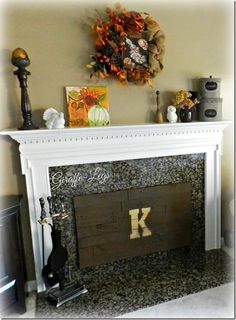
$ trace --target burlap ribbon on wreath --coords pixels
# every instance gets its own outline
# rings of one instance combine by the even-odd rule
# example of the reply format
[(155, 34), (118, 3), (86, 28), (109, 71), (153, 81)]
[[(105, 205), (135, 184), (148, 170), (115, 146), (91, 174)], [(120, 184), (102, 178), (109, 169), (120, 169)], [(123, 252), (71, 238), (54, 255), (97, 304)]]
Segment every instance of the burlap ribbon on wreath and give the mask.
[(165, 52), (165, 48), (164, 44), (165, 40), (165, 36), (161, 29), (160, 28), (159, 24), (153, 20), (149, 17), (148, 16), (145, 20), (147, 26), (147, 30), (145, 31), (144, 32), (144, 36), (148, 43), (148, 48), (149, 56), (148, 61), (149, 65), (149, 69), (155, 76), (155, 74), (160, 72), (163, 68), (163, 57)]

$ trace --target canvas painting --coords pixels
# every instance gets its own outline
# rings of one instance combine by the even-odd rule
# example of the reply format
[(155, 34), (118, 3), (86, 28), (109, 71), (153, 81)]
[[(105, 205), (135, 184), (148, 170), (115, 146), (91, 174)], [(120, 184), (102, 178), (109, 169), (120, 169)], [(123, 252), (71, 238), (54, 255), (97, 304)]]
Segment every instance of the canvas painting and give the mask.
[(72, 86), (74, 87), (66, 87), (66, 93), (68, 110), (69, 118), (69, 127), (75, 127), (98, 126), (106, 126), (110, 124), (109, 109), (107, 90), (107, 87), (97, 86), (90, 86), (78, 87)]

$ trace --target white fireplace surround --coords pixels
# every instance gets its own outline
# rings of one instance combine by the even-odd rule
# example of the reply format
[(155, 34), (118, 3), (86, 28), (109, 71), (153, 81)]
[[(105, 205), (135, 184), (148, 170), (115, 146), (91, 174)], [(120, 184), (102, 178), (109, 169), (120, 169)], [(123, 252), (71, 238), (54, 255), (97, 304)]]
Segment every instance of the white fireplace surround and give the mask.
[[(123, 160), (200, 153), (205, 153), (205, 250), (220, 248), (221, 204), (221, 163), (223, 130), (229, 125), (230, 121), (218, 121), (216, 122), (204, 122), (151, 124), (99, 127), (52, 129), (53, 130), (44, 129), (24, 131), (16, 130), (5, 130), (0, 132), (1, 135), (8, 135), (19, 143), (22, 173), (25, 177), (26, 181), (30, 220), (37, 285), (37, 292), (42, 292), (45, 288), (41, 275), (42, 265), (42, 251), (41, 226), (38, 222), (40, 211), (39, 198), (51, 195), (49, 177), (49, 167)], [(45, 227), (47, 231), (45, 235), (45, 256), (46, 260), (51, 248), (50, 229)]]

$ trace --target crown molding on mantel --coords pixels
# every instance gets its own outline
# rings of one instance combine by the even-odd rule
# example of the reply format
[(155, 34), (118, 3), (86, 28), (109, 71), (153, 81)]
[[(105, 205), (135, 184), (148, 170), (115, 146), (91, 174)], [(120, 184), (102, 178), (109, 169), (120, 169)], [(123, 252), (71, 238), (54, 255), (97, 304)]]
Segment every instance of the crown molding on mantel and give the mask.
[[(89, 163), (94, 163), (134, 159), (179, 155), (185, 154), (204, 153), (205, 159), (205, 250), (220, 248), (221, 236), (221, 162), (223, 130), (234, 122), (230, 121), (215, 121), (213, 122), (171, 123), (155, 124), (127, 125), (100, 127), (89, 127), (77, 128), (25, 130), (8, 129), (1, 131), (0, 135), (8, 135), (19, 143), (22, 174), (25, 174), (33, 248), (37, 286), (38, 293), (46, 289), (40, 272), (43, 266), (42, 250), (41, 227), (38, 222), (40, 212), (39, 197), (48, 197), (51, 193), (49, 174), (49, 168), (55, 166), (62, 166)], [(45, 257), (47, 257), (51, 250), (50, 232), (45, 232)]]
[(196, 134), (215, 133), (219, 132), (232, 123), (232, 121), (223, 121), (201, 122), (195, 121), (197, 122), (181, 123), (145, 124), (135, 125), (119, 125), (100, 127), (89, 127), (71, 128), (67, 127), (63, 129), (49, 129), (43, 128), (36, 130), (26, 130), (6, 129), (0, 132), (1, 135), (9, 135), (18, 142), (22, 144), (66, 142), (100, 140), (111, 140), (131, 138), (149, 137), (153, 136), (154, 137), (173, 136), (175, 135), (188, 137), (189, 134)]

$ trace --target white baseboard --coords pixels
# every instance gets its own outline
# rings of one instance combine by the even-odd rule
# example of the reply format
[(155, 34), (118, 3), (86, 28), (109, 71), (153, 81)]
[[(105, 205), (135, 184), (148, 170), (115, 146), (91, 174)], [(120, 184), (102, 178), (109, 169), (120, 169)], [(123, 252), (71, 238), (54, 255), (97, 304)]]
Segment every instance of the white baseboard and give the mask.
[(25, 284), (25, 291), (29, 293), (29, 292), (36, 291), (37, 289), (37, 285), (36, 280), (30, 280), (32, 281), (27, 281)]

